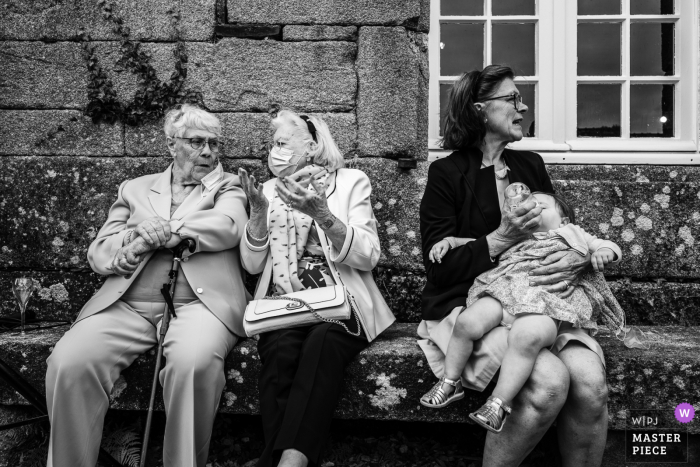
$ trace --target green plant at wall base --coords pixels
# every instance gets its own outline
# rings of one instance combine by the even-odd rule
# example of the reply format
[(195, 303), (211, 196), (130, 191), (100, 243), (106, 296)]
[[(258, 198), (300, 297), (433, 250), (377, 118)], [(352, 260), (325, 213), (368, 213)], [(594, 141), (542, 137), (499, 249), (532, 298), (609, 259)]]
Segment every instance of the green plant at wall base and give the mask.
[(80, 37), (83, 44), (84, 56), (89, 74), (88, 95), (89, 102), (84, 113), (92, 119), (94, 123), (114, 123), (118, 121), (134, 126), (162, 118), (166, 110), (178, 104), (188, 102), (204, 107), (201, 93), (188, 90), (183, 86), (187, 75), (187, 56), (184, 42), (180, 39), (181, 35), (179, 10), (172, 9), (168, 11), (172, 26), (176, 33), (177, 41), (173, 52), (175, 59), (175, 69), (167, 82), (162, 82), (158, 77), (155, 68), (151, 65), (149, 55), (141, 49), (141, 43), (130, 38), (130, 30), (119, 16), (114, 13), (113, 3), (106, 0), (98, 0), (97, 4), (101, 7), (103, 19), (113, 23), (113, 32), (121, 37), (120, 57), (116, 64), (115, 71), (128, 70), (138, 76), (138, 87), (132, 103), (123, 105), (119, 100), (113, 84), (100, 64), (96, 52), (96, 48), (86, 33), (81, 30)]

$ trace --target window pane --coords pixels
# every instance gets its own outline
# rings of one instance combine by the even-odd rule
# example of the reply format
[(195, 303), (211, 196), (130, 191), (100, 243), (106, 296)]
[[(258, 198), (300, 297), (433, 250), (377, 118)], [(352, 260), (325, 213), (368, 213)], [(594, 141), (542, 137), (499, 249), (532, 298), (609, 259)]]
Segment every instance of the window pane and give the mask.
[(617, 84), (579, 84), (577, 91), (577, 137), (621, 137), (620, 123), (621, 99), (621, 86)]
[(474, 16), (483, 16), (484, 12), (484, 0), (441, 0), (441, 15)]
[(579, 23), (578, 28), (578, 43), (577, 47), (578, 57), (578, 76), (619, 76), (621, 72), (621, 32), (619, 23)]
[[(621, 14), (621, 4), (620, 0), (578, 0), (578, 15), (612, 15)], [(637, 0), (630, 0), (633, 2)]]
[(513, 15), (535, 15), (535, 0), (492, 0), (492, 14), (497, 16), (504, 15), (502, 16)]
[(515, 83), (523, 99), (523, 104), (527, 105), (528, 108), (527, 112), (523, 113), (523, 120), (521, 123), (522, 130), (525, 137), (535, 137), (536, 96), (535, 91), (535, 84), (527, 84)]
[(535, 76), (535, 23), (528, 23), (526, 24), (493, 24), (492, 29), (492, 61), (496, 64), (508, 65), (513, 69), (516, 75), (523, 76)]
[(637, 76), (662, 75), (674, 75), (674, 23), (632, 23), (630, 32), (631, 50), (630, 62), (632, 75)]
[(450, 83), (445, 84), (441, 83), (439, 87), (440, 93), (440, 124), (439, 135), (442, 136), (443, 134), (443, 128), (445, 117), (445, 112), (447, 108), (448, 98), (449, 100), (449, 94), (454, 84)]
[(634, 15), (660, 15), (674, 14), (674, 0), (632, 0), (630, 3), (630, 12)]
[(632, 84), (630, 90), (630, 96), (631, 106), (630, 111), (631, 137), (673, 137), (674, 117), (674, 85), (648, 84), (636, 85)]
[(483, 58), (484, 42), (484, 24), (449, 22), (441, 22), (440, 29), (441, 42), (440, 45), (441, 49), (440, 53), (441, 75), (446, 76), (456, 75), (476, 69), (481, 70), (484, 62)]

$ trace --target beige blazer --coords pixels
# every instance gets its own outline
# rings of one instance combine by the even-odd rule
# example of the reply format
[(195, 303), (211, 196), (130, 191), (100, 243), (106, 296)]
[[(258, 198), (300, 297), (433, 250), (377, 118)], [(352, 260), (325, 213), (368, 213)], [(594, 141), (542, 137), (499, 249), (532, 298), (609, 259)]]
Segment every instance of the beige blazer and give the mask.
[(222, 178), (208, 189), (201, 184), (196, 187), (174, 213), (170, 217), (172, 164), (165, 172), (125, 181), (120, 185), (116, 202), (112, 205), (107, 220), (90, 246), (88, 252), (88, 259), (93, 271), (108, 276), (102, 287), (83, 307), (76, 322), (103, 310), (118, 300), (137, 278), (153, 252), (148, 253), (130, 279), (114, 274), (108, 269), (127, 232), (149, 217), (159, 216), (171, 221), (171, 226), (183, 237), (193, 238), (196, 243), (196, 251), (182, 262), (180, 271), (206, 307), (231, 331), (240, 336), (246, 336), (241, 323), (248, 299), (243, 284), (240, 263), (239, 244), (244, 227), (248, 219), (245, 209), (247, 200), (236, 175), (224, 173)]
[[(343, 168), (338, 170), (329, 177), (326, 194), (330, 211), (347, 225), (347, 234), (343, 245), (333, 245), (320, 227), (316, 225), (320, 240), (329, 266), (337, 272), (337, 276), (354, 298), (360, 321), (370, 342), (394, 322), (395, 318), (375, 284), (371, 271), (376, 265), (380, 256), (380, 246), (376, 222), (370, 202), (371, 187), (369, 179), (361, 170)], [(254, 299), (263, 298), (271, 281), (272, 263), (269, 251), (269, 243), (260, 247), (251, 246), (246, 235), (241, 247), (243, 267), (251, 274), (258, 274), (262, 272), (257, 284)], [(277, 178), (265, 182), (263, 190), (266, 197), (271, 202)]]

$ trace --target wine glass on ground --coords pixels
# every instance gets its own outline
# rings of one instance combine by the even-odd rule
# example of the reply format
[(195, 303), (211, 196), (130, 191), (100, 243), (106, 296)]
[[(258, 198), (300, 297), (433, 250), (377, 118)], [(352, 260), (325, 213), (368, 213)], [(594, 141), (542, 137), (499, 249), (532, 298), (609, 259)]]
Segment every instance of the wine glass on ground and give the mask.
[(504, 200), (506, 211), (512, 211), (522, 204), (529, 200), (532, 195), (530, 189), (524, 184), (519, 182), (515, 182), (507, 186), (505, 193)]
[(25, 335), (25, 316), (27, 304), (35, 289), (33, 279), (23, 277), (15, 279), (12, 288), (15, 298), (18, 303), (20, 310), (20, 324), (21, 334)]

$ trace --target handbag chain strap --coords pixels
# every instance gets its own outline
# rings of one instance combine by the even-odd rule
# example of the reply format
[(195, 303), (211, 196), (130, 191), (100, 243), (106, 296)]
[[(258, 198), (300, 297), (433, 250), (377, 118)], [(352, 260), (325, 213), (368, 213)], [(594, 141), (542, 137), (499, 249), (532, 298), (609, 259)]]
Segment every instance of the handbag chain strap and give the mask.
[(322, 317), (312, 306), (305, 301), (296, 297), (280, 296), (267, 296), (263, 299), (278, 300), (288, 300), (297, 302), (301, 306), (305, 306), (312, 313), (314, 317), (324, 322), (335, 324), (342, 326), (346, 331), (349, 334), (356, 337), (360, 336), (362, 330), (358, 316), (352, 304), (353, 303), (349, 296), (346, 296), (350, 305), (351, 311), (356, 321), (358, 331), (355, 333), (351, 332), (345, 324), (339, 320)]

